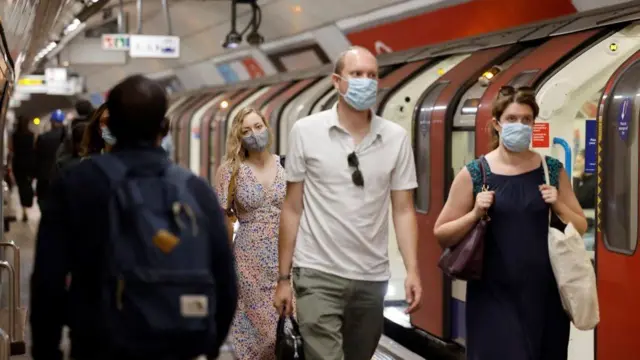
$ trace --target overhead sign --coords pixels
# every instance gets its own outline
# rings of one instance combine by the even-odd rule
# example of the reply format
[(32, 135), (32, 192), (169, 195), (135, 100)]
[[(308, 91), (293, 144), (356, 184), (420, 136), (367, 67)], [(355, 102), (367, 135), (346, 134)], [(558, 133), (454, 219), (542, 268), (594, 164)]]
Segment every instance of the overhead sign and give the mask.
[(130, 34), (102, 34), (102, 49), (110, 51), (129, 51), (130, 47)]
[(132, 58), (180, 58), (180, 38), (177, 36), (142, 35), (141, 35), (130, 35), (130, 46), (129, 53)]
[(532, 148), (548, 148), (550, 145), (549, 132), (550, 134), (549, 127), (549, 123), (538, 122), (534, 124), (533, 128), (532, 141)]
[(47, 93), (47, 88), (45, 79), (45, 75), (29, 75), (20, 78), (17, 83), (15, 91), (25, 94), (43, 94)]
[(73, 94), (73, 88), (71, 87), (67, 77), (67, 68), (45, 68), (45, 79), (47, 87), (47, 94), (52, 95), (66, 95), (70, 93)]

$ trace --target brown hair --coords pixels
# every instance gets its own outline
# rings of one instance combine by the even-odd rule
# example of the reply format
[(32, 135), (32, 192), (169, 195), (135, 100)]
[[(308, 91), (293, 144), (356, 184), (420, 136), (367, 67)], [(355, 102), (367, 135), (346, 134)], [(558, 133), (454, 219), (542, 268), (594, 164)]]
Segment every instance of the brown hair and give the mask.
[(104, 149), (105, 145), (104, 140), (102, 139), (100, 127), (100, 120), (107, 109), (106, 102), (93, 112), (93, 113), (84, 132), (83, 138), (80, 147), (79, 153), (81, 157), (89, 156), (94, 154), (98, 154)]
[[(492, 115), (498, 122), (509, 105), (515, 103), (528, 106), (532, 109), (534, 120), (539, 115), (539, 107), (536, 101), (534, 89), (529, 87), (521, 87), (516, 89), (511, 86), (503, 86), (499, 91), (497, 96), (493, 102), (492, 107)], [(495, 150), (499, 145), (499, 134), (493, 125), (489, 129), (491, 138), (490, 143), (490, 150)]]

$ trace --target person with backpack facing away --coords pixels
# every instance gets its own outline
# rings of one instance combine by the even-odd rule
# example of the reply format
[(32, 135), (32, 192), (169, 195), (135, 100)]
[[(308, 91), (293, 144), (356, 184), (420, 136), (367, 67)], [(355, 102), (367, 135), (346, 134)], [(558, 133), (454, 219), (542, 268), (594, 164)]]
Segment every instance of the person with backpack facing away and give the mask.
[(78, 163), (83, 159), (82, 152), (82, 141), (85, 135), (88, 126), (88, 122), (80, 122), (72, 126), (71, 135), (71, 156), (63, 159), (58, 159), (56, 166), (57, 166), (58, 173), (65, 170)]
[(65, 138), (65, 129), (64, 125), (65, 115), (63, 111), (58, 109), (53, 112), (50, 117), (51, 129), (38, 137), (35, 146), (35, 177), (37, 181), (36, 190), (37, 199), (41, 210), (45, 205), (50, 193), (50, 184), (52, 179), (55, 175), (56, 157), (57, 150)]
[[(159, 360), (191, 360), (203, 354), (214, 360), (227, 335), (237, 304), (236, 274), (232, 253), (228, 243), (223, 214), (213, 190), (205, 180), (170, 162), (160, 144), (161, 127), (167, 107), (165, 90), (155, 82), (140, 75), (127, 78), (113, 88), (108, 95), (109, 129), (117, 142), (109, 153), (90, 157), (64, 172), (52, 185), (50, 204), (43, 212), (36, 244), (34, 267), (31, 279), (30, 314), (33, 360), (61, 360), (59, 347), (63, 323), (70, 327), (71, 357), (76, 360)], [(64, 282), (68, 273), (73, 279), (67, 295)]]

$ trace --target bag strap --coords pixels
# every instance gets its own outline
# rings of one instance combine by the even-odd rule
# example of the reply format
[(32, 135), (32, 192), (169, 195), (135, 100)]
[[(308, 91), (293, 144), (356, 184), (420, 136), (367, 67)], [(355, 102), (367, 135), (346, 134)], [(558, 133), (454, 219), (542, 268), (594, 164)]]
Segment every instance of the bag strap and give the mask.
[(484, 155), (481, 155), (478, 161), (480, 170), (482, 177), (482, 184), (481, 191), (488, 191), (486, 172), (484, 164), (485, 159)]
[[(542, 162), (542, 165), (544, 173), (545, 180), (545, 184), (549, 185), (551, 184), (548, 166), (546, 156), (539, 154), (541, 158)], [(549, 221), (549, 225), (551, 224), (552, 212), (552, 210), (550, 206), (549, 208), (549, 212), (548, 217)]]

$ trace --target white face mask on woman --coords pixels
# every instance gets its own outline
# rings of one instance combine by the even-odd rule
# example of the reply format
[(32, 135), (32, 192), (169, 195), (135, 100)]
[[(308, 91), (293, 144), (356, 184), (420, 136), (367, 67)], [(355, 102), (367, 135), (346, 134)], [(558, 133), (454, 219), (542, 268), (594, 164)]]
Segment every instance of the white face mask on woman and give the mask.
[(532, 127), (521, 123), (506, 123), (501, 125), (502, 131), (500, 134), (500, 139), (507, 150), (514, 152), (522, 152), (528, 150), (530, 146), (532, 137)]
[(101, 126), (101, 135), (105, 143), (111, 146), (115, 145), (117, 141), (116, 137), (113, 135), (107, 126)]

